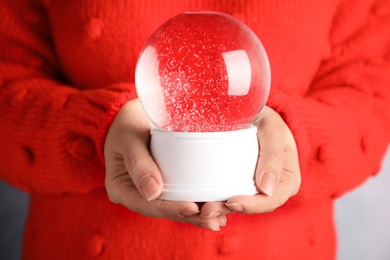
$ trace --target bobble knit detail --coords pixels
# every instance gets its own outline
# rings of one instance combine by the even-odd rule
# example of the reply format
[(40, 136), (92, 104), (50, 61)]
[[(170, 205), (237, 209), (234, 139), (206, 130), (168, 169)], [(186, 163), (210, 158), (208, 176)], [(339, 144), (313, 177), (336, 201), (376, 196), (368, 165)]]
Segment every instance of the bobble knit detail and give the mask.
[(220, 235), (222, 236), (218, 236), (215, 241), (215, 247), (219, 255), (223, 256), (236, 255), (236, 257), (239, 252), (239, 247), (236, 242), (235, 239), (229, 236), (225, 235)]
[(382, 0), (375, 3), (372, 8), (372, 13), (379, 18), (383, 18), (389, 15), (390, 13), (390, 8), (387, 2)]
[(326, 163), (327, 159), (327, 155), (326, 148), (325, 146), (321, 146), (317, 148), (316, 153), (316, 159), (319, 163), (323, 164)]
[(95, 148), (93, 142), (89, 138), (81, 137), (75, 137), (75, 139), (70, 142), (69, 143), (69, 154), (75, 159), (79, 161), (82, 161), (87, 160), (93, 156), (95, 152)]
[(103, 29), (103, 23), (101, 19), (97, 18), (91, 18), (87, 23), (85, 27), (87, 36), (92, 40), (96, 40), (102, 35)]
[(363, 154), (365, 154), (369, 152), (369, 145), (366, 137), (362, 137), (360, 140), (360, 147)]
[(27, 147), (23, 147), (22, 150), (24, 156), (23, 157), (25, 158), (25, 162), (27, 166), (32, 166), (34, 162), (34, 155), (32, 150), (30, 149), (32, 148)]
[(98, 256), (103, 254), (105, 250), (105, 246), (106, 240), (100, 233), (96, 233), (93, 236), (92, 235), (90, 247), (91, 245), (91, 252), (93, 256)]

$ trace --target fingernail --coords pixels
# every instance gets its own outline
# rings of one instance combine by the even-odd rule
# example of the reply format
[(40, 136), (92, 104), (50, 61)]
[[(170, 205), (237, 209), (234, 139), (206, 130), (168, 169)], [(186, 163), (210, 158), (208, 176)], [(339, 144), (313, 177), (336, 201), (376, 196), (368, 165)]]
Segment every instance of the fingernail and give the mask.
[(180, 217), (184, 217), (191, 216), (195, 215), (199, 213), (199, 211), (197, 211), (190, 209), (185, 209), (181, 211), (178, 215)]
[(153, 177), (149, 175), (142, 178), (140, 182), (140, 188), (143, 195), (146, 200), (149, 201), (156, 199), (159, 196), (160, 192), (160, 188), (156, 181)]
[(215, 226), (210, 224), (206, 224), (202, 223), (201, 225), (200, 223), (200, 226), (206, 229), (208, 229), (214, 231), (220, 231), (220, 227), (215, 225)]
[(220, 217), (219, 215), (220, 225), (221, 226), (225, 227), (227, 224), (227, 219), (226, 215), (221, 215)]
[(222, 214), (220, 213), (222, 212), (215, 211), (217, 212), (213, 212), (208, 215), (202, 215), (201, 213), (201, 217), (206, 218), (211, 218), (216, 217)]
[(232, 210), (238, 212), (243, 212), (244, 210), (244, 208), (240, 205), (237, 203), (225, 203), (226, 206)]
[(272, 174), (268, 172), (265, 172), (262, 178), (261, 183), (261, 190), (266, 194), (270, 196), (272, 196), (276, 187), (276, 183), (277, 184), (275, 175)]

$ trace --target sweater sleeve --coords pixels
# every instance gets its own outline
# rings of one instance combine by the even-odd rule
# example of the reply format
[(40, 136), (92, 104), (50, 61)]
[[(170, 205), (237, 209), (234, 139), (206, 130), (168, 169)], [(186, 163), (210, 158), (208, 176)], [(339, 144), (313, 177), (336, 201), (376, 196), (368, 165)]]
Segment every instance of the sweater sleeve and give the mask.
[(268, 104), (279, 112), (292, 130), (297, 142), (302, 174), (302, 184), (299, 194), (292, 200), (324, 198), (335, 198), (359, 185), (370, 176), (379, 172), (381, 165), (381, 161), (390, 141), (390, 1), (380, 1), (372, 6), (366, 6), (367, 1), (359, 1), (366, 3), (351, 7), (351, 0), (339, 6), (333, 21), (333, 25), (330, 34), (331, 55), (323, 60), (311, 84), (309, 91), (303, 95), (285, 92), (277, 90), (272, 90)]
[(45, 32), (45, 23), (38, 26), (30, 26), (34, 22), (38, 22), (37, 16), (27, 14), (23, 16), (12, 7), (1, 1), (0, 6), (1, 21), (0, 26), (0, 158), (0, 177), (15, 186), (29, 192), (77, 192), (82, 193), (104, 185), (104, 179), (103, 146), (105, 135), (112, 120), (122, 105), (129, 100), (135, 97), (134, 85), (129, 83), (112, 84), (104, 88), (89, 90), (80, 90), (66, 82), (61, 75), (61, 71), (51, 39)]

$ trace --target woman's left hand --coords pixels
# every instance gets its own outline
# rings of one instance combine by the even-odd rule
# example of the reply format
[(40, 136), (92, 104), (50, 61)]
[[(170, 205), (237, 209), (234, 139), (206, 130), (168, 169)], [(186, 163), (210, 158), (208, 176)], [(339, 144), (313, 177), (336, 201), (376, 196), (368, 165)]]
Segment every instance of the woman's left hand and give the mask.
[[(236, 196), (228, 200), (225, 204), (232, 211), (248, 214), (271, 212), (285, 203), (291, 197), (298, 193), (301, 182), (301, 176), (298, 157), (297, 147), (292, 133), (287, 125), (278, 113), (272, 108), (265, 106), (255, 123), (258, 129), (259, 153), (259, 157), (255, 174), (255, 179), (256, 185), (260, 193), (253, 196)], [(223, 202), (214, 202), (208, 204), (201, 208), (201, 212), (203, 216), (216, 215), (217, 213), (212, 214), (211, 209), (213, 204), (219, 204)]]

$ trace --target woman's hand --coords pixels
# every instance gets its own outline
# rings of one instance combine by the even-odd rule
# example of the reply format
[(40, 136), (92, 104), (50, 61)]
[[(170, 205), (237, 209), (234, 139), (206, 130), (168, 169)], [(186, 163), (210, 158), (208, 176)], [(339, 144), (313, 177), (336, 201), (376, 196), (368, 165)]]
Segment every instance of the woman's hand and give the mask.
[(226, 202), (226, 206), (233, 211), (249, 214), (270, 212), (284, 204), (290, 197), (295, 195), (298, 191), (301, 183), (301, 176), (300, 172), (297, 148), (294, 138), (289, 128), (278, 113), (271, 108), (266, 106), (262, 111), (255, 123), (258, 129), (259, 153), (259, 158), (255, 174), (256, 185), (261, 192), (253, 196), (237, 196), (230, 199)]
[(109, 197), (112, 202), (120, 204), (133, 211), (147, 216), (167, 218), (181, 222), (185, 222), (208, 229), (216, 231), (222, 226), (226, 226), (226, 214), (232, 211), (222, 203), (205, 203), (202, 207), (202, 214), (197, 203), (191, 202), (183, 202), (167, 201), (156, 199), (162, 191), (163, 184), (160, 171), (151, 156), (148, 148), (149, 144), (151, 123), (145, 114), (138, 99), (136, 99), (125, 104), (116, 117), (110, 128), (106, 138), (104, 151), (106, 168), (106, 176), (105, 183), (107, 192)]

